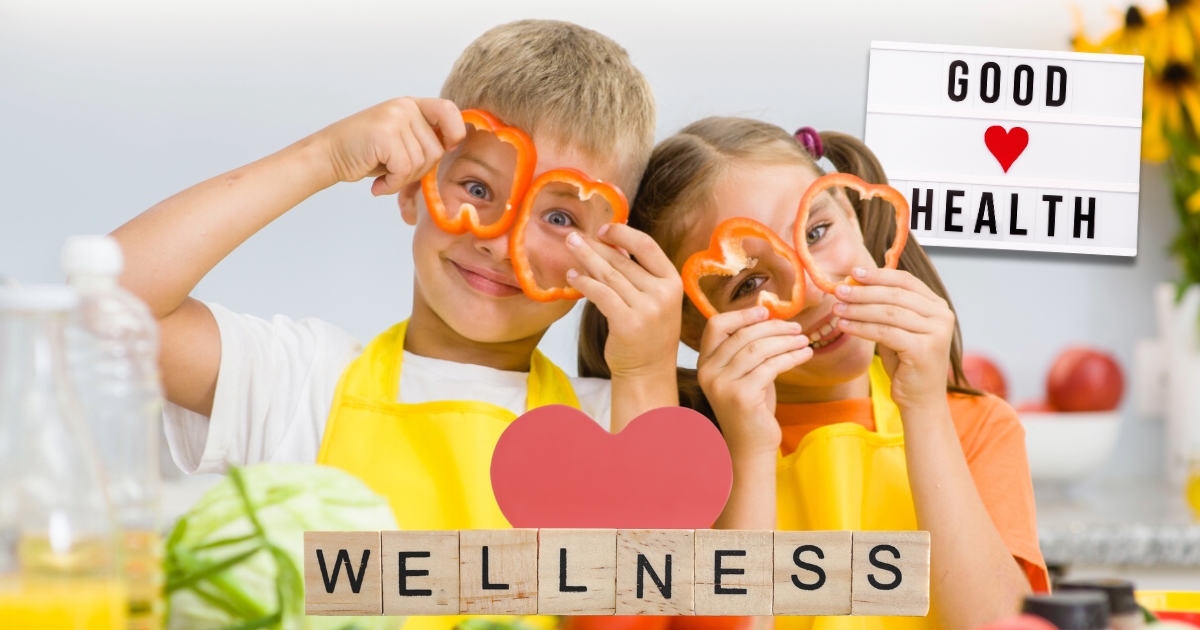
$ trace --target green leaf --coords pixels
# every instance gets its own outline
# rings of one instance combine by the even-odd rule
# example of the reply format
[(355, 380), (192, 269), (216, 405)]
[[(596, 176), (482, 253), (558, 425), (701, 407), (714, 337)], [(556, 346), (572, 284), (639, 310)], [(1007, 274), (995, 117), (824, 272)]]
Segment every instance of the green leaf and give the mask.
[(214, 563), (196, 571), (190, 573), (175, 581), (168, 581), (165, 588), (168, 594), (175, 590), (183, 588), (237, 565), (260, 551), (261, 547), (245, 552), (219, 562)]

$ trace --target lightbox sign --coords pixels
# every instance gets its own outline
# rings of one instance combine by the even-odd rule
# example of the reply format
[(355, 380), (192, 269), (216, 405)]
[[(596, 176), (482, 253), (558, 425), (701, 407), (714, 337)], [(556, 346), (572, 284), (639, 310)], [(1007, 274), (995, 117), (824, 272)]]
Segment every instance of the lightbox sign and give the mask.
[(881, 42), (872, 42), (864, 139), (881, 161), (893, 186), (905, 193), (912, 210), (910, 228), (922, 245), (1135, 256), (1137, 243), (1143, 68), (1143, 57), (1135, 56)]

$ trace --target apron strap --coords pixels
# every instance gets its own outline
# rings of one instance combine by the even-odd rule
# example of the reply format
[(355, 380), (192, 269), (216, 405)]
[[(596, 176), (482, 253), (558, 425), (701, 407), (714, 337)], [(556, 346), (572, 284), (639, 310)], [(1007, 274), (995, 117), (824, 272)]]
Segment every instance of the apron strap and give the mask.
[(535, 348), (531, 358), (531, 368), (527, 388), (526, 411), (551, 404), (565, 404), (579, 410), (580, 405), (572, 386), (569, 377), (543, 354)]
[(407, 324), (407, 320), (397, 324), (375, 337), (363, 350), (362, 354), (350, 362), (343, 373), (338, 388), (338, 393), (362, 399), (394, 402), (398, 400), (399, 379), (404, 341)]
[(876, 355), (869, 369), (872, 408), (876, 427), (876, 432), (882, 435), (903, 435), (903, 429), (899, 409), (890, 396), (891, 382), (880, 357)]

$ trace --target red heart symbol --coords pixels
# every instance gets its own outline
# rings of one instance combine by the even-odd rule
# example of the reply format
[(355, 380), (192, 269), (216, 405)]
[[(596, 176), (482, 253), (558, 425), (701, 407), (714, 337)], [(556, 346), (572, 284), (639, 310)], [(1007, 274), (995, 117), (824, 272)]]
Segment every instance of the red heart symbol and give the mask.
[(493, 491), (502, 512), (514, 528), (556, 528), (699, 529), (711, 527), (723, 509), (731, 490), (732, 472), (729, 452), (721, 434), (705, 416), (681, 407), (664, 407), (642, 414), (618, 434), (611, 434), (581, 411), (561, 404), (532, 409), (512, 422), (499, 439), (492, 458), (491, 477)]
[(1029, 140), (1028, 132), (1022, 127), (1015, 127), (1007, 131), (1001, 126), (996, 125), (988, 128), (985, 133), (984, 138), (986, 146), (1001, 165), (1005, 173), (1026, 148)]

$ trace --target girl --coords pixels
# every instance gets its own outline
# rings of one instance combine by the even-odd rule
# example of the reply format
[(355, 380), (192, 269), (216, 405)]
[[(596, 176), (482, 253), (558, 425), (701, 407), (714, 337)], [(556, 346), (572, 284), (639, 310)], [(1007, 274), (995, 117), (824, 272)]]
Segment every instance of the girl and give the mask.
[[(1048, 577), (1037, 543), (1034, 503), (1021, 426), (1014, 411), (1001, 400), (968, 388), (962, 371), (960, 332), (945, 289), (924, 250), (910, 237), (897, 270), (879, 269), (895, 231), (893, 210), (878, 200), (860, 202), (857, 194), (833, 188), (818, 196), (804, 230), (809, 248), (829, 279), (852, 277), (858, 284), (839, 286), (835, 295), (824, 294), (807, 281), (804, 307), (791, 321), (769, 320), (765, 309), (753, 305), (760, 290), (787, 297), (793, 278), (748, 268), (710, 294), (719, 314), (707, 320), (685, 300), (681, 339), (699, 353), (697, 372), (681, 371), (681, 401), (714, 417), (727, 440), (734, 465), (734, 488), (716, 527), (735, 529), (830, 530), (929, 530), (931, 537), (931, 615), (927, 618), (776, 618), (787, 627), (943, 627), (966, 630), (1014, 613), (1026, 592), (1048, 590)], [(881, 166), (865, 145), (848, 135), (801, 130), (796, 137), (773, 125), (741, 118), (709, 118), (690, 125), (655, 148), (631, 213), (630, 225), (651, 235), (680, 269), (691, 254), (706, 249), (717, 225), (731, 217), (750, 217), (768, 226), (790, 245), (798, 203), (808, 186), (823, 173), (815, 160), (825, 156), (839, 169), (873, 183), (887, 183)], [(608, 372), (600, 352), (608, 323), (589, 303), (581, 327), (580, 374), (602, 376)]]

